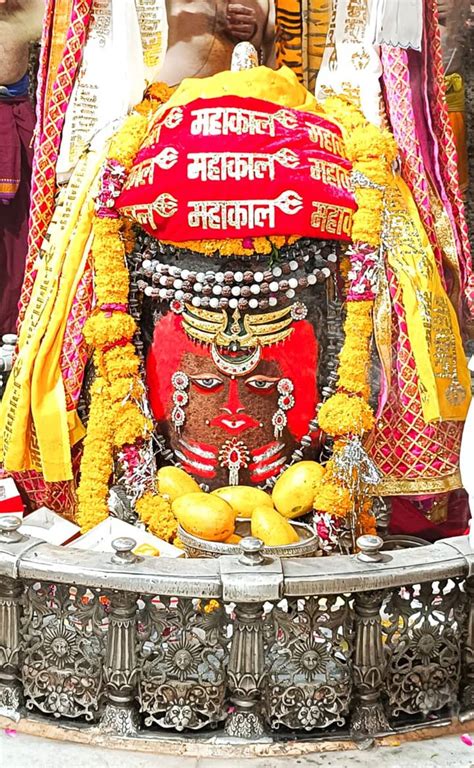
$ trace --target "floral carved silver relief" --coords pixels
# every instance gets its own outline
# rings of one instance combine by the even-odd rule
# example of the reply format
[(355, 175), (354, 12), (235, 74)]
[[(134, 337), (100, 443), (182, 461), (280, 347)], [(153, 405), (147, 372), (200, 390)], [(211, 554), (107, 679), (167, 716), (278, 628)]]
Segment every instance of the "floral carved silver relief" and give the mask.
[(283, 726), (294, 729), (310, 730), (328, 727), (333, 724), (341, 726), (345, 724), (352, 688), (352, 676), (350, 666), (353, 647), (353, 621), (347, 597), (332, 596), (327, 598), (309, 598), (305, 600), (292, 600), (284, 607), (278, 607), (273, 610), (273, 641), (267, 648), (267, 680), (265, 694), (266, 719), (273, 729)]
[(393, 593), (384, 608), (383, 628), (388, 664), (386, 687), (391, 715), (398, 718), (402, 713), (427, 715), (455, 702), (460, 681), (461, 659), (461, 641), (465, 607), (463, 596), (458, 584), (453, 581), (444, 581), (409, 586)]
[(226, 685), (225, 671), (228, 655), (226, 628), (227, 624), (225, 611), (215, 600), (210, 603), (190, 599), (147, 598), (139, 612), (138, 628), (139, 646), (139, 706), (146, 726), (158, 725), (163, 728), (181, 731), (188, 729), (194, 730), (216, 725), (226, 717), (225, 697)]
[(26, 707), (59, 717), (75, 718), (81, 716), (90, 721), (98, 719), (103, 689), (103, 677), (102, 672), (105, 643), (107, 599), (90, 590), (62, 585), (36, 583), (29, 585), (25, 593), (22, 626), (23, 637), (21, 659), (21, 669)]

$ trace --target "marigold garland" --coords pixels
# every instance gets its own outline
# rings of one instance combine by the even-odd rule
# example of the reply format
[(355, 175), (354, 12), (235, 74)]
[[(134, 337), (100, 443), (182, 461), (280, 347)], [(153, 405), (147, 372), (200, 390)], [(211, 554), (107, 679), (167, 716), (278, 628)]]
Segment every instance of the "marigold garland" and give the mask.
[(176, 89), (170, 87), (164, 83), (160, 82), (151, 84), (147, 90), (145, 98), (141, 103), (135, 106), (135, 111), (142, 115), (149, 117), (164, 103), (169, 100), (169, 99)]
[(301, 238), (298, 236), (272, 236), (266, 237), (249, 237), (242, 239), (234, 239), (218, 240), (208, 239), (197, 241), (185, 241), (177, 243), (170, 241), (161, 241), (166, 245), (170, 245), (184, 249), (188, 249), (207, 256), (212, 256), (219, 252), (220, 257), (233, 256), (252, 256), (256, 253), (260, 255), (270, 255), (275, 249), (279, 250), (285, 246), (292, 245)]
[[(128, 312), (129, 278), (126, 257), (133, 247), (133, 232), (130, 224), (120, 220), (114, 210), (113, 198), (118, 194), (119, 182), (130, 169), (146, 134), (149, 113), (161, 103), (155, 89), (141, 105), (143, 109), (128, 116), (111, 142), (108, 158), (104, 166), (102, 187), (98, 197), (93, 225), (94, 238), (92, 248), (94, 271), (94, 284), (97, 308), (85, 325), (84, 334), (94, 353), (94, 361), (98, 377), (91, 391), (91, 408), (81, 467), (81, 478), (78, 490), (79, 506), (78, 521), (83, 531), (87, 531), (108, 516), (109, 480), (114, 468), (114, 453), (147, 437), (152, 429), (152, 423), (145, 415), (141, 406), (143, 387), (139, 374), (140, 362), (132, 342), (137, 326)], [(170, 90), (163, 86), (162, 95), (168, 95)]]
[[(347, 272), (348, 296), (344, 326), (345, 340), (339, 357), (338, 390), (319, 410), (319, 423), (322, 430), (337, 440), (334, 456), (341, 452), (351, 437), (361, 437), (373, 428), (375, 418), (369, 403), (370, 391), (370, 353), (373, 324), (372, 316), (376, 287), (372, 274), (376, 263), (376, 254), (381, 245), (386, 189), (393, 184), (393, 164), (398, 154), (396, 142), (388, 131), (384, 131), (369, 123), (359, 109), (340, 97), (331, 97), (323, 105), (328, 118), (339, 123), (343, 131), (346, 155), (352, 164), (352, 179), (358, 208), (353, 217), (352, 235), (353, 249), (348, 252), (352, 268)], [(315, 500), (315, 510), (338, 515), (352, 513), (351, 528), (354, 535), (375, 530), (375, 520), (369, 513), (363, 498), (352, 498), (351, 493), (331, 471), (329, 461), (324, 486), (318, 489)]]
[(333, 437), (347, 436), (353, 434), (362, 434), (371, 430), (374, 425), (374, 415), (370, 406), (365, 400), (360, 397), (355, 397), (342, 392), (338, 392), (327, 401), (321, 408), (319, 414), (319, 425), (324, 432)]
[(81, 464), (81, 482), (78, 488), (79, 513), (78, 518), (79, 523), (85, 532), (107, 518), (108, 514), (107, 505), (103, 503), (108, 496), (110, 476), (113, 470), (113, 460), (112, 437), (113, 432), (110, 403), (107, 383), (102, 377), (97, 377), (91, 387), (91, 405)]
[[(345, 135), (345, 146), (348, 159), (353, 163), (353, 181), (358, 209), (354, 215), (352, 234), (355, 252), (361, 245), (364, 249), (368, 245), (380, 248), (383, 222), (385, 188), (391, 184), (393, 178), (392, 165), (397, 155), (397, 145), (390, 134), (369, 123), (358, 109), (341, 97), (331, 97), (323, 104), (326, 114), (341, 125)], [(373, 420), (361, 416), (367, 412), (370, 389), (369, 383), (370, 367), (370, 343), (372, 332), (372, 322), (373, 294), (368, 301), (349, 301), (344, 325), (345, 341), (340, 356), (338, 376), (338, 388), (347, 395), (352, 395), (354, 402), (345, 401), (354, 419), (352, 424), (340, 407), (340, 392), (328, 400), (320, 412), (320, 426), (331, 435), (361, 434), (373, 425)], [(351, 271), (347, 279), (352, 280)]]
[(348, 514), (352, 507), (352, 501), (349, 491), (340, 484), (334, 481), (325, 481), (316, 490), (314, 501), (314, 508), (319, 512), (326, 512), (332, 515), (345, 518)]
[(150, 532), (163, 540), (171, 543), (175, 539), (177, 532), (177, 523), (176, 519), (172, 513), (170, 502), (161, 495), (148, 492), (137, 501), (135, 507), (140, 519), (147, 527)]
[(98, 311), (89, 318), (84, 328), (84, 336), (87, 343), (91, 346), (98, 349), (102, 349), (106, 346), (124, 339), (131, 340), (137, 329), (135, 321), (131, 316), (118, 312), (108, 312)]

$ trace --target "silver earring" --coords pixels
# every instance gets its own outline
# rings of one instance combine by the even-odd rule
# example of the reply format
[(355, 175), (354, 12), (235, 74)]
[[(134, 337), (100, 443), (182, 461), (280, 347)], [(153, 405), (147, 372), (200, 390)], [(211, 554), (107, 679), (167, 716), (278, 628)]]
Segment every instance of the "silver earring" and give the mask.
[(177, 434), (180, 434), (186, 419), (184, 407), (188, 404), (189, 399), (188, 393), (189, 381), (187, 374), (182, 371), (178, 371), (173, 374), (171, 381), (174, 388), (173, 399), (174, 407), (171, 416), (172, 423)]
[(274, 428), (274, 435), (276, 439), (280, 438), (284, 429), (287, 424), (287, 419), (286, 412), (294, 406), (295, 402), (293, 394), (294, 388), (293, 382), (287, 378), (283, 378), (278, 382), (277, 389), (280, 395), (278, 402), (278, 409), (273, 416), (272, 421)]

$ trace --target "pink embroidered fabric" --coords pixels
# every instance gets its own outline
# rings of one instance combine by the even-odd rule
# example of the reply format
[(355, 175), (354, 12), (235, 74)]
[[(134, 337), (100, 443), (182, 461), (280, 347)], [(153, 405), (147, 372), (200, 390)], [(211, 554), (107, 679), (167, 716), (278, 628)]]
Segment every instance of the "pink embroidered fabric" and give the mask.
[(463, 422), (440, 422), (427, 424), (423, 418), (415, 361), (408, 335), (404, 308), (400, 300), (401, 290), (392, 271), (386, 270), (392, 302), (392, 376), (386, 404), (371, 437), (371, 456), (384, 475), (383, 490), (387, 495), (404, 495), (433, 494), (461, 487), (458, 468)]
[(382, 46), (381, 53), (386, 106), (392, 129), (400, 150), (402, 161), (402, 176), (408, 185), (417, 205), (421, 219), (434, 251), (439, 272), (444, 282), (444, 274), (442, 256), (438, 245), (429, 193), (429, 183), (424, 164), (420, 142), (417, 135), (415, 115), (412, 100), (409, 69), (408, 64), (408, 52), (404, 49), (387, 46)]
[[(66, 110), (72, 91), (74, 82), (80, 62), (89, 24), (92, 0), (74, 0), (72, 15), (64, 52), (52, 90), (51, 97), (47, 105), (44, 101), (45, 74), (49, 55), (49, 43), (42, 53), (40, 64), (40, 85), (42, 90), (38, 104), (38, 121), (32, 174), (28, 253), (25, 269), (25, 277), (20, 302), (18, 327), (20, 331), (26, 308), (30, 299), (36, 275), (35, 261), (39, 253), (44, 236), (53, 214), (56, 189), (55, 169), (59, 151), (61, 135)], [(51, 5), (46, 22), (51, 27), (52, 14)]]
[(439, 150), (440, 167), (444, 183), (452, 209), (452, 222), (457, 229), (461, 247), (460, 257), (463, 274), (463, 288), (467, 307), (471, 316), (474, 316), (474, 277), (472, 271), (472, 260), (468, 229), (458, 176), (456, 148), (447, 108), (440, 31), (438, 20), (438, 7), (437, 0), (427, 0), (425, 4), (425, 33), (430, 46), (425, 46), (425, 64), (427, 68), (429, 96), (434, 133), (436, 137)]

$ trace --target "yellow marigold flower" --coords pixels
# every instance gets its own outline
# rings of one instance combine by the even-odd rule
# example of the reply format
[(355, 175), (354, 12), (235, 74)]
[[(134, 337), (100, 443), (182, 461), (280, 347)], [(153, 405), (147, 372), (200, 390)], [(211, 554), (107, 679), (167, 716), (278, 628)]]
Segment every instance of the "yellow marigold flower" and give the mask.
[(344, 487), (334, 482), (328, 482), (326, 481), (320, 484), (316, 490), (314, 501), (314, 509), (320, 512), (325, 512), (336, 515), (340, 517), (346, 517), (352, 506), (352, 500), (349, 491)]
[(398, 148), (395, 140), (389, 132), (381, 129), (367, 121), (366, 125), (361, 125), (353, 130), (350, 135), (346, 138), (345, 144), (348, 159), (354, 163), (365, 160), (368, 158), (376, 158), (379, 162), (390, 164), (395, 160), (398, 154)]
[(123, 339), (131, 340), (136, 332), (137, 328), (135, 320), (128, 314), (123, 312), (117, 311), (108, 312), (98, 311), (91, 316), (87, 321), (84, 327), (84, 336), (87, 343), (97, 348), (105, 346)]
[(172, 513), (169, 501), (159, 494), (153, 494), (149, 492), (136, 502), (135, 507), (140, 519), (146, 524), (149, 531), (163, 540), (170, 542), (176, 537), (177, 527), (177, 522)]
[(319, 424), (322, 430), (331, 436), (354, 435), (360, 435), (372, 429), (375, 421), (374, 415), (368, 403), (364, 401), (361, 397), (342, 393), (336, 393), (323, 404), (319, 412)]
[(119, 402), (113, 410), (114, 420), (114, 445), (119, 448), (125, 445), (132, 445), (140, 438), (145, 438), (152, 428), (151, 422), (145, 417), (142, 411), (137, 404), (129, 401), (122, 405)]
[(139, 373), (140, 366), (140, 362), (136, 354), (134, 346), (130, 343), (123, 346), (112, 347), (103, 354), (103, 362), (107, 375), (107, 380), (112, 381), (119, 377), (133, 377)]
[[(300, 239), (298, 236), (272, 236), (270, 237), (263, 237), (240, 239), (212, 240), (186, 241), (178, 243), (167, 241), (162, 241), (166, 244), (188, 249), (206, 255), (211, 256), (216, 253), (223, 257), (228, 256), (251, 256), (254, 252), (263, 255), (270, 254), (274, 248), (280, 249), (285, 245), (290, 245)], [(251, 246), (247, 247), (245, 244), (248, 240)]]
[(109, 159), (114, 159), (127, 169), (131, 167), (134, 159), (145, 137), (148, 126), (148, 117), (134, 112), (126, 118), (122, 127), (112, 141), (109, 153)]
[(214, 599), (212, 599), (204, 605), (204, 613), (209, 614), (215, 612), (215, 611), (220, 609), (220, 602)]

